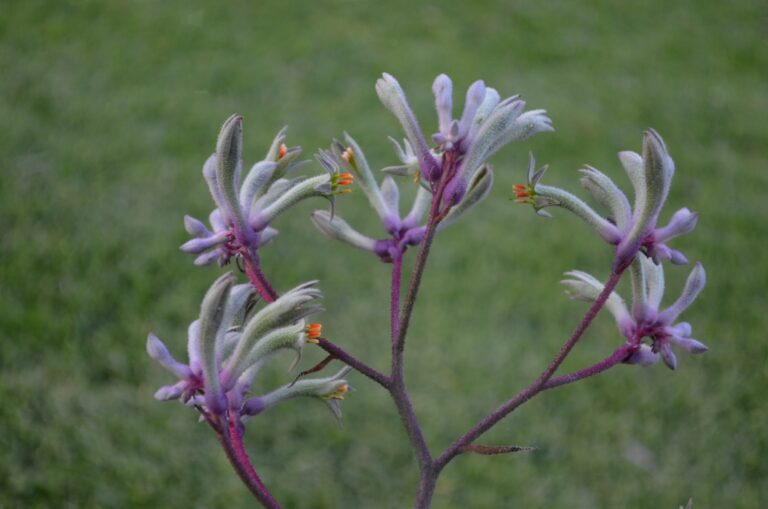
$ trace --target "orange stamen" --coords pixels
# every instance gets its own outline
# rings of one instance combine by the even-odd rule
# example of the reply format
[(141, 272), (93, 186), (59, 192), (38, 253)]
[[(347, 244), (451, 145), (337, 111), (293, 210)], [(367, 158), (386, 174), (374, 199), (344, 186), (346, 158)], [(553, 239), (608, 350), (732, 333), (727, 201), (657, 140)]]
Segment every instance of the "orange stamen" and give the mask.
[(279, 147), (278, 152), (278, 159), (282, 159), (287, 153), (287, 147), (285, 144), (281, 144)]
[(339, 400), (343, 400), (345, 395), (347, 391), (348, 393), (349, 388), (348, 384), (343, 384), (329, 397), (332, 399)]
[(318, 339), (321, 335), (322, 331), (322, 324), (318, 323), (310, 323), (305, 329), (307, 342), (315, 344), (319, 343)]

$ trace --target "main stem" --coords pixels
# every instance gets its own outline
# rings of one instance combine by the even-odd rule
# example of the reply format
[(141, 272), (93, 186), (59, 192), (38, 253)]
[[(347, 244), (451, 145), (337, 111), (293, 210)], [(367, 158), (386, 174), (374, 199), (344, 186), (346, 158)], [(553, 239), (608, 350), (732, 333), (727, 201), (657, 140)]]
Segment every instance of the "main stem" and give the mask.
[(393, 261), (392, 279), (391, 324), (392, 354), (392, 367), (390, 391), (412, 446), (419, 459), (420, 481), (414, 507), (418, 509), (429, 508), (439, 471), (435, 469), (435, 463), (430, 452), (408, 394), (404, 378), (403, 359), (408, 328), (436, 230), (441, 219), (440, 206), (444, 189), (450, 175), (446, 173), (434, 193), (427, 223), (427, 229), (416, 259), (402, 313), (400, 315), (400, 278), (402, 267), (402, 251)]
[[(399, 251), (393, 260), (392, 266), (390, 316), (391, 322), (392, 362), (392, 371), (390, 379), (389, 391), (392, 397), (412, 446), (418, 457), (420, 472), (432, 465), (432, 458), (425, 439), (406, 389), (402, 364), (402, 350), (399, 350), (401, 336), (400, 301), (401, 279), (403, 252)], [(417, 276), (415, 271), (412, 277)]]

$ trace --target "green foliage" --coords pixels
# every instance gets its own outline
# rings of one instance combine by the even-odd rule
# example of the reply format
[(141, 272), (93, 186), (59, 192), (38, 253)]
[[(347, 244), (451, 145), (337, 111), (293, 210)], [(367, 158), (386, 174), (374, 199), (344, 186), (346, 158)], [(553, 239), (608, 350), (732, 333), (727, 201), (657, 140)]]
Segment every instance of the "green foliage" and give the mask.
[[(495, 157), (496, 186), (482, 207), (438, 237), (409, 339), (408, 382), (432, 449), (439, 449), (539, 373), (586, 309), (566, 299), (558, 282), (564, 271), (576, 268), (604, 277), (611, 261), (607, 250), (596, 251), (592, 232), (564, 212), (547, 221), (509, 200), (514, 183), (525, 182), (528, 146), (550, 167), (548, 182), (579, 192), (577, 169), (587, 162), (625, 183), (615, 152), (640, 149), (641, 132), (650, 125), (662, 134), (678, 167), (667, 210), (686, 206), (701, 212), (699, 228), (677, 245), (708, 268), (709, 286), (685, 317), (711, 349), (705, 357), (685, 357), (677, 371), (620, 367), (608, 375), (543, 395), (500, 424), (485, 441), (537, 446), (537, 451), (505, 457), (459, 457), (439, 480), (436, 507), (674, 508), (693, 497), (695, 507), (755, 508), (768, 502), (768, 413), (763, 394), (768, 382), (766, 292), (768, 261), (758, 243), (767, 236), (768, 145), (764, 5), (761, 1), (719, 2), (506, 2), (236, 2), (15, 2), (4, 7), (0, 24), (0, 321), (0, 507), (253, 507), (211, 433), (189, 412), (152, 400), (153, 389), (170, 379), (145, 356), (146, 332), (154, 330), (179, 352), (202, 295), (219, 270), (197, 268), (177, 248), (186, 238), (181, 219), (186, 212), (201, 218), (212, 208), (200, 168), (213, 149), (219, 125), (233, 112), (244, 114), (245, 161), (259, 160), (282, 124), (290, 124), (288, 141), (311, 152), (347, 130), (359, 141), (375, 169), (398, 163), (385, 136), (400, 136), (399, 126), (376, 99), (373, 84), (383, 70), (398, 76), (427, 132), (435, 125), (430, 87), (435, 74), (447, 72), (460, 90), (479, 76), (504, 94), (522, 93), (530, 108), (546, 107), (558, 132), (507, 148)], [(245, 441), (262, 476), (285, 507), (407, 507), (415, 491), (416, 465), (387, 394), (354, 374), (341, 430), (322, 405), (284, 404), (251, 422)], [(281, 292), (307, 279), (320, 278), (325, 299), (324, 334), (381, 368), (389, 355), (387, 327), (388, 268), (367, 255), (323, 238), (307, 218), (320, 203), (302, 205), (276, 223), (282, 235), (263, 251), (263, 266)], [(601, 357), (620, 342), (609, 315), (603, 314), (564, 368), (576, 368)], [(381, 233), (360, 192), (337, 201), (339, 213), (372, 236)], [(677, 293), (689, 270), (671, 268), (669, 292)], [(277, 369), (264, 374), (271, 388), (291, 377)], [(304, 368), (323, 357), (316, 351), (302, 362)]]

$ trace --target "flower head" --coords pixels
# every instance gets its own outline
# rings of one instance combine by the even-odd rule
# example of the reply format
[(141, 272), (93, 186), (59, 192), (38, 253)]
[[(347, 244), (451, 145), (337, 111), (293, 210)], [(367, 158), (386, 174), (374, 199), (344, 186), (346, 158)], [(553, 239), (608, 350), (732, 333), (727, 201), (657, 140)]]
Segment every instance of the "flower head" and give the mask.
[[(639, 254), (631, 266), (633, 293), (633, 304), (630, 312), (623, 300), (613, 291), (606, 303), (606, 307), (614, 317), (621, 333), (627, 340), (627, 344), (632, 347), (632, 353), (626, 361), (631, 364), (650, 365), (662, 360), (673, 371), (677, 365), (677, 359), (672, 346), (691, 354), (700, 354), (707, 351), (707, 347), (698, 340), (691, 338), (692, 327), (686, 322), (677, 322), (678, 317), (697, 297), (705, 285), (705, 272), (701, 264), (697, 263), (688, 278), (682, 293), (676, 301), (665, 309), (659, 309), (664, 292), (664, 280), (663, 267), (656, 264), (644, 254)], [(588, 274), (578, 271), (565, 273), (569, 278), (563, 281), (570, 296), (581, 300), (594, 301), (604, 287), (598, 280)]]
[(438, 121), (438, 131), (431, 137), (435, 148), (430, 148), (399, 84), (395, 78), (385, 73), (376, 85), (377, 92), (384, 105), (397, 117), (404, 129), (407, 140), (406, 146), (403, 150), (395, 143), (397, 152), (404, 165), (393, 171), (413, 173), (414, 162), (408, 153), (409, 149), (418, 162), (420, 174), (428, 183), (435, 184), (445, 172), (450, 172), (445, 198), (446, 204), (455, 205), (461, 200), (475, 175), (495, 152), (508, 143), (524, 139), (537, 133), (554, 130), (544, 110), (524, 112), (525, 102), (515, 95), (502, 101), (497, 91), (486, 86), (482, 80), (476, 81), (468, 88), (463, 112), (459, 119), (453, 119), (453, 87), (450, 78), (444, 74), (438, 75), (433, 84)]
[[(200, 317), (190, 325), (188, 337), (189, 363), (185, 364), (176, 360), (157, 336), (150, 334), (147, 340), (147, 350), (150, 356), (178, 378), (178, 382), (160, 388), (154, 397), (161, 400), (180, 399), (188, 405), (195, 405), (208, 414), (218, 415), (227, 410), (242, 415), (254, 415), (257, 400), (262, 402), (261, 411), (287, 398), (253, 396), (250, 405), (245, 405), (255, 377), (265, 363), (280, 351), (289, 350), (295, 354), (290, 370), (298, 363), (305, 343), (317, 343), (323, 327), (318, 323), (306, 323), (306, 318), (323, 310), (316, 302), (322, 297), (313, 281), (298, 286), (260, 309), (253, 305), (256, 301), (251, 284), (234, 285), (234, 278), (229, 272), (215, 281), (206, 294), (202, 304)], [(347, 382), (338, 378), (331, 383), (328, 379), (300, 381), (295, 385), (317, 387), (316, 396), (339, 400), (347, 390), (340, 387)]]
[(574, 213), (595, 229), (606, 242), (616, 246), (616, 267), (626, 267), (640, 249), (657, 263), (668, 260), (676, 264), (687, 264), (687, 258), (679, 251), (669, 248), (667, 242), (674, 237), (688, 233), (694, 229), (698, 215), (685, 208), (678, 210), (667, 225), (662, 227), (657, 226), (659, 216), (668, 195), (675, 167), (662, 139), (654, 130), (650, 129), (644, 135), (642, 156), (633, 152), (620, 152), (619, 158), (631, 181), (635, 192), (635, 199), (633, 207), (624, 193), (609, 177), (593, 167), (587, 166), (582, 171), (581, 183), (609, 213), (607, 218), (600, 215), (578, 197), (562, 189), (539, 184), (541, 172), (532, 180), (533, 163), (529, 168), (529, 185), (516, 185), (514, 190), (518, 203), (531, 203), (540, 215), (543, 207), (558, 206)]
[(312, 177), (285, 178), (290, 172), (303, 165), (305, 161), (297, 161), (302, 152), (300, 147), (288, 147), (284, 144), (286, 128), (282, 129), (275, 138), (263, 161), (257, 162), (243, 178), (242, 173), (242, 117), (233, 114), (224, 124), (218, 139), (215, 153), (210, 156), (203, 167), (203, 172), (216, 206), (209, 218), (211, 230), (203, 222), (190, 216), (185, 216), (185, 228), (193, 238), (181, 246), (182, 251), (198, 255), (194, 264), (205, 265), (215, 261), (224, 266), (232, 257), (247, 251), (254, 251), (271, 241), (278, 233), (270, 224), (277, 216), (300, 201), (313, 196), (327, 197), (344, 192), (343, 188), (352, 182), (349, 176), (323, 175)]

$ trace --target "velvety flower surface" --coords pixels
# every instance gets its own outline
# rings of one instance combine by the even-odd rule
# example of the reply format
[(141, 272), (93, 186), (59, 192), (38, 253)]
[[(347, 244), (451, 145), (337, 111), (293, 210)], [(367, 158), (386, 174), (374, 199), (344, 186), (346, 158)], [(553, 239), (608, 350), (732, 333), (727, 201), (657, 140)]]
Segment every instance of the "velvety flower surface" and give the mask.
[(210, 229), (201, 221), (190, 216), (185, 216), (185, 228), (193, 238), (181, 246), (181, 250), (196, 255), (195, 264), (206, 265), (216, 261), (223, 266), (231, 257), (247, 251), (254, 253), (277, 235), (278, 231), (269, 225), (283, 212), (304, 199), (319, 196), (331, 199), (352, 181), (333, 173), (309, 177), (288, 177), (292, 172), (306, 162), (297, 160), (301, 154), (301, 147), (286, 147), (284, 143), (286, 130), (281, 130), (275, 138), (264, 159), (254, 164), (246, 175), (242, 175), (243, 162), (242, 157), (242, 117), (233, 114), (224, 124), (218, 139), (216, 152), (209, 157), (203, 168), (203, 174), (217, 207), (209, 214)]
[(217, 415), (227, 411), (244, 416), (255, 415), (285, 400), (301, 396), (312, 396), (326, 403), (336, 416), (340, 417), (339, 403), (348, 386), (344, 376), (348, 371), (344, 370), (330, 379), (303, 380), (277, 389), (263, 396), (253, 396), (251, 390), (255, 378), (263, 366), (280, 351), (291, 351), (295, 355), (290, 370), (298, 363), (305, 343), (317, 343), (320, 332), (320, 324), (307, 322), (308, 317), (323, 310), (318, 302), (322, 295), (314, 282), (305, 283), (290, 290), (273, 302), (258, 308), (252, 285), (248, 284), (235, 285), (233, 275), (228, 272), (215, 281), (206, 294), (202, 304), (200, 317), (191, 324), (188, 331), (188, 364), (175, 359), (161, 340), (153, 334), (148, 335), (147, 348), (149, 356), (178, 378), (178, 382), (161, 387), (154, 396), (160, 400), (181, 399), (185, 404), (195, 406), (211, 414)]
[[(400, 164), (383, 168), (386, 175), (379, 185), (362, 150), (352, 137), (345, 133), (344, 142), (334, 142), (330, 150), (321, 150), (317, 159), (327, 168), (353, 174), (380, 219), (388, 238), (371, 237), (356, 230), (344, 219), (324, 211), (316, 211), (311, 218), (318, 229), (329, 237), (377, 254), (383, 261), (391, 261), (408, 247), (420, 243), (426, 231), (425, 216), (432, 203), (438, 180), (446, 174), (444, 200), (446, 213), (438, 226), (441, 230), (459, 219), (488, 195), (494, 180), (493, 167), (486, 161), (505, 144), (524, 139), (537, 133), (552, 130), (551, 122), (543, 110), (523, 111), (526, 103), (516, 96), (501, 100), (497, 92), (478, 80), (468, 88), (464, 109), (460, 119), (453, 119), (452, 81), (445, 74), (438, 75), (433, 85), (438, 119), (438, 131), (431, 137), (432, 145), (428, 143), (399, 83), (388, 73), (376, 83), (376, 90), (383, 103), (399, 120), (406, 134), (402, 144), (390, 137)], [(400, 189), (392, 176), (411, 176), (420, 185), (409, 212), (403, 217), (400, 210)]]
[[(633, 349), (633, 353), (626, 361), (631, 364), (650, 365), (662, 360), (671, 370), (677, 367), (677, 359), (672, 346), (691, 354), (699, 354), (707, 351), (707, 347), (700, 341), (691, 337), (692, 329), (689, 323), (677, 321), (681, 313), (690, 306), (705, 286), (706, 278), (704, 268), (699, 262), (694, 266), (678, 299), (666, 308), (661, 309), (661, 301), (664, 294), (664, 272), (662, 266), (643, 254), (639, 254), (631, 267), (633, 294), (633, 300), (631, 312), (627, 307), (624, 301), (616, 292), (612, 292), (606, 303), (606, 308), (612, 313), (622, 334)], [(562, 281), (572, 298), (594, 302), (605, 286), (591, 275), (580, 271), (567, 272), (568, 279)]]
[(656, 262), (668, 260), (676, 264), (686, 264), (688, 259), (682, 253), (669, 247), (666, 242), (676, 237), (690, 232), (695, 228), (698, 216), (685, 207), (674, 213), (669, 223), (662, 227), (658, 227), (659, 216), (668, 195), (675, 167), (662, 138), (654, 130), (650, 129), (644, 134), (642, 155), (632, 152), (620, 152), (619, 158), (634, 188), (635, 199), (632, 206), (625, 194), (607, 175), (592, 167), (588, 166), (582, 170), (581, 183), (610, 214), (605, 218), (576, 196), (560, 188), (543, 185), (540, 181), (547, 167), (535, 171), (535, 162), (532, 156), (527, 185), (517, 185), (514, 189), (518, 203), (531, 203), (539, 215), (546, 215), (541, 209), (546, 207), (557, 206), (572, 212), (586, 222), (608, 243), (616, 246), (616, 264), (622, 266), (629, 265), (639, 248)]

